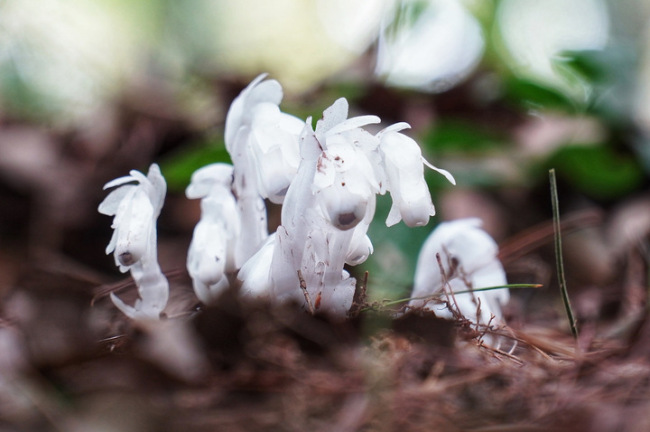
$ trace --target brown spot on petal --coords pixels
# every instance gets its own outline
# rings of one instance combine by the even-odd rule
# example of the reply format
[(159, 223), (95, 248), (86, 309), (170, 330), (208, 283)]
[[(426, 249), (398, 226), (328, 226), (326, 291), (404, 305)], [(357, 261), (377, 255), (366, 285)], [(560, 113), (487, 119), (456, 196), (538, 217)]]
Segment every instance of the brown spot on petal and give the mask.
[(122, 265), (127, 266), (134, 264), (134, 258), (131, 252), (127, 251), (119, 255), (118, 259)]
[(338, 222), (340, 226), (344, 227), (350, 225), (356, 220), (356, 215), (352, 212), (348, 212), (350, 213), (344, 213), (339, 215), (338, 218)]

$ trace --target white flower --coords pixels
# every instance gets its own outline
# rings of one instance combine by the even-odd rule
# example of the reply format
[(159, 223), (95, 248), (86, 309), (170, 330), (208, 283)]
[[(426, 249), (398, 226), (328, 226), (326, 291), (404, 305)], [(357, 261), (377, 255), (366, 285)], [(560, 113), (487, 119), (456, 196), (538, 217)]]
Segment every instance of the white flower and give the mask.
[[(344, 230), (355, 227), (364, 217), (370, 201), (379, 190), (378, 182), (376, 181), (372, 167), (364, 153), (359, 149), (348, 143), (329, 138), (326, 144), (327, 148), (322, 154), (318, 162), (318, 168), (314, 180), (314, 189), (320, 206), (324, 214), (335, 227)], [(335, 138), (344, 138), (340, 135)]]
[(187, 258), (187, 269), (193, 281), (194, 290), (197, 296), (203, 303), (208, 304), (215, 300), (229, 285), (227, 273), (235, 272), (239, 267), (236, 261), (235, 249), (241, 230), (239, 214), (236, 201), (231, 190), (233, 174), (233, 168), (230, 164), (216, 163), (206, 166), (196, 171), (192, 176), (191, 182), (186, 191), (186, 196), (191, 199), (201, 198), (201, 219), (195, 227)]
[(304, 125), (302, 121), (279, 110), (278, 105), (283, 97), (281, 85), (275, 80), (263, 81), (266, 75), (264, 73), (251, 82), (232, 103), (227, 115), (225, 129), (225, 143), (234, 165), (234, 182), (233, 187), (241, 213), (242, 230), (237, 255), (242, 262), (251, 257), (261, 246), (268, 236), (265, 207), (262, 198), (266, 198), (275, 203), (282, 203), (287, 190), (297, 171), (299, 160), (298, 137)]
[[(282, 87), (276, 80), (263, 81), (267, 74), (262, 74), (250, 83), (232, 103), (226, 118), (225, 135), (226, 147), (234, 162), (237, 188), (249, 188), (275, 203), (282, 203), (287, 189), (297, 170), (300, 159), (298, 145), (298, 137), (304, 126), (303, 121), (291, 115), (281, 112), (278, 106), (283, 96)], [(246, 185), (237, 184), (241, 181), (240, 177), (246, 178)]]
[[(334, 227), (344, 230), (354, 228), (366, 215), (369, 204), (380, 190), (379, 182), (367, 153), (377, 148), (378, 140), (360, 127), (373, 123), (377, 123), (381, 120), (375, 116), (364, 116), (347, 119), (348, 108), (347, 101), (341, 97), (326, 111), (323, 120), (318, 122), (315, 134), (323, 149), (317, 161), (317, 168), (313, 182), (313, 190), (324, 215)], [(332, 124), (334, 120), (340, 122)]]
[(111, 294), (112, 301), (123, 313), (132, 318), (158, 318), (166, 306), (169, 294), (168, 282), (159, 267), (157, 259), (156, 222), (163, 204), (166, 192), (166, 184), (157, 165), (151, 164), (147, 177), (135, 170), (130, 171), (130, 175), (113, 180), (105, 185), (104, 189), (120, 186), (109, 194), (99, 206), (98, 211), (104, 215), (114, 216), (112, 227), (114, 232), (110, 242), (106, 249), (107, 254), (113, 252), (116, 264), (122, 272), (130, 270), (138, 289), (140, 298), (136, 301), (134, 306), (128, 306), (115, 295)]
[[(435, 215), (435, 209), (424, 176), (424, 161), (419, 145), (412, 139), (398, 131), (410, 127), (407, 123), (398, 123), (383, 130), (377, 135), (380, 140), (379, 149), (382, 159), (386, 177), (386, 187), (390, 192), (393, 203), (386, 221), (386, 226), (391, 226), (403, 219), (406, 225), (410, 227), (427, 225), (430, 216)], [(454, 185), (455, 179), (447, 171), (439, 169), (427, 163), (429, 167), (444, 175)]]
[[(482, 222), (477, 217), (442, 223), (434, 230), (425, 242), (421, 250), (416, 267), (415, 282), (410, 305), (414, 307), (423, 307), (433, 311), (439, 316), (453, 319), (454, 315), (447, 307), (446, 301), (453, 310), (476, 324), (499, 324), (503, 319), (501, 307), (509, 301), (509, 293), (508, 288), (482, 291), (453, 294), (448, 290), (455, 292), (506, 285), (507, 281), (503, 268), (497, 257), (498, 247), (494, 240), (480, 228)], [(440, 255), (446, 278), (442, 277), (436, 255)], [(425, 298), (444, 292), (448, 293), (430, 300)], [(447, 279), (448, 285), (444, 287), (444, 279)]]

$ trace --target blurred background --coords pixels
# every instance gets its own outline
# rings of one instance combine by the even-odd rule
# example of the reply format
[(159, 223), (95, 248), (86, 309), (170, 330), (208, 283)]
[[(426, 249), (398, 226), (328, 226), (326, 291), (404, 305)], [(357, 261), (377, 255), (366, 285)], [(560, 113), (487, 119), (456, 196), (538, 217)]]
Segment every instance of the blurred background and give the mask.
[[(198, 205), (183, 198), (192, 170), (209, 163), (228, 160), (223, 141), (224, 118), (231, 101), (252, 78), (265, 71), (285, 87), (284, 112), (317, 118), (337, 97), (347, 97), (353, 114), (378, 114), (384, 125), (407, 120), (428, 161), (453, 173), (459, 183), (454, 188), (433, 172), (427, 173), (438, 214), (425, 228), (384, 227), (390, 199), (381, 199), (370, 235), (376, 251), (362, 269), (370, 272), (369, 287), (372, 298), (399, 298), (408, 295), (418, 250), (428, 232), (441, 220), (477, 215), (502, 247), (502, 256), (512, 282), (552, 283), (553, 263), (547, 257), (552, 237), (548, 169), (556, 168), (560, 185), (560, 207), (567, 219), (566, 256), (575, 287), (610, 287), (628, 265), (630, 254), (645, 263), (643, 240), (650, 228), (649, 174), (650, 165), (650, 2), (643, 0), (281, 0), (273, 2), (258, 0), (129, 1), (125, 0), (1, 0), (0, 11), (0, 290), (7, 293), (25, 270), (35, 265), (97, 284), (120, 277), (103, 251), (110, 237), (110, 219), (97, 214), (96, 207), (106, 194), (100, 188), (110, 179), (158, 161), (169, 183), (169, 195), (159, 223), (160, 259), (164, 270), (183, 268), (192, 229), (198, 218)], [(271, 225), (278, 223), (277, 208), (271, 208)]]
[[(469, 430), (647, 430), (650, 324), (647, 320), (650, 214), (650, 0), (0, 0), (0, 430), (138, 431)], [(114, 290), (127, 302), (135, 298), (135, 287), (104, 252), (111, 236), (111, 219), (96, 212), (107, 181), (158, 162), (170, 186), (158, 225), (159, 260), (172, 285), (168, 316), (186, 316), (198, 307), (185, 268), (186, 253), (199, 213), (198, 203), (183, 196), (193, 170), (210, 163), (229, 160), (223, 138), (225, 115), (232, 100), (255, 77), (266, 71), (286, 90), (281, 109), (302, 118), (319, 117), (339, 96), (349, 99), (352, 115), (377, 114), (385, 125), (405, 120), (428, 161), (454, 174), (456, 187), (431, 170), (426, 173), (437, 214), (425, 228), (385, 227), (391, 197), (381, 197), (370, 235), (376, 251), (364, 265), (351, 270), (359, 280), (367, 270), (370, 301), (405, 298), (410, 294), (418, 251), (430, 231), (443, 220), (478, 216), (498, 243), (509, 282), (543, 284), (543, 288), (514, 289), (505, 314), (508, 327), (531, 345), (520, 344), (525, 365), (463, 349), (450, 358), (446, 349), (456, 335), (449, 323), (431, 319), (401, 324), (384, 314), (364, 313), (343, 327), (300, 313), (260, 309), (246, 315), (229, 299), (186, 320), (164, 320), (156, 327), (128, 321), (106, 298)], [(548, 169), (557, 172), (566, 279), (581, 337), (574, 343), (556, 280)], [(269, 205), (271, 230), (279, 223), (279, 207)], [(357, 423), (374, 419), (376, 427), (353, 427)], [(453, 411), (444, 427), (434, 427), (448, 412)]]

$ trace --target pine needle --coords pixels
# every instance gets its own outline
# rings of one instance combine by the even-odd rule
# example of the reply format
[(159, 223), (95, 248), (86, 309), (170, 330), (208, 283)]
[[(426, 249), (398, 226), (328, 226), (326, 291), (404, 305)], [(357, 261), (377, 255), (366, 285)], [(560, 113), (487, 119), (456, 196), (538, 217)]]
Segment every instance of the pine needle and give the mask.
[(567, 289), (563, 264), (561, 237), (560, 219), (559, 212), (559, 203), (556, 178), (554, 169), (550, 169), (549, 174), (551, 193), (551, 198), (553, 214), (553, 220), (555, 244), (555, 254), (558, 280), (563, 301), (568, 318), (570, 323), (571, 331), (575, 339), (578, 339), (578, 331), (571, 305)]

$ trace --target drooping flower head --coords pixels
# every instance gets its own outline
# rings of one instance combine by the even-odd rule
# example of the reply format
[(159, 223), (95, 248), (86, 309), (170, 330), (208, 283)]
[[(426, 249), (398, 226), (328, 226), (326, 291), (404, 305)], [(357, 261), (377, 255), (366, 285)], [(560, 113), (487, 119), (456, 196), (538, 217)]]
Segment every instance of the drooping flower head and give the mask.
[(275, 203), (282, 203), (287, 189), (297, 170), (299, 162), (298, 137), (304, 125), (303, 121), (291, 115), (281, 112), (279, 107), (283, 94), (281, 85), (275, 80), (263, 81), (267, 74), (262, 74), (250, 83), (233, 102), (227, 115), (225, 135), (226, 147), (235, 162), (235, 171), (244, 176), (251, 176), (247, 180), (259, 193), (263, 198), (267, 198)]
[(403, 220), (408, 227), (423, 226), (427, 224), (430, 216), (435, 215), (435, 209), (424, 176), (424, 164), (443, 175), (454, 185), (455, 181), (451, 174), (430, 164), (423, 158), (420, 147), (413, 139), (399, 132), (410, 127), (407, 123), (398, 123), (383, 130), (377, 135), (380, 140), (379, 149), (385, 174), (385, 186), (390, 192), (393, 204), (386, 221), (386, 226), (391, 226)]
[(274, 203), (282, 203), (289, 186), (297, 171), (299, 160), (298, 137), (304, 126), (304, 122), (290, 115), (281, 112), (278, 106), (283, 96), (282, 88), (276, 80), (263, 81), (267, 74), (262, 74), (250, 83), (232, 103), (227, 115), (225, 129), (225, 143), (234, 165), (234, 180), (233, 187), (240, 210), (243, 229), (237, 253), (239, 258), (244, 261), (251, 257), (261, 246), (267, 237), (266, 214), (263, 199), (267, 198)]
[(313, 182), (312, 190), (325, 216), (332, 225), (342, 230), (354, 228), (365, 216), (370, 204), (374, 203), (374, 198), (381, 188), (371, 161), (368, 157), (368, 153), (377, 147), (378, 139), (361, 127), (370, 124), (379, 123), (380, 119), (375, 116), (363, 116), (347, 119), (348, 105), (346, 99), (340, 98), (326, 111), (323, 120), (318, 122), (315, 134), (323, 150), (317, 161), (317, 167)]
[(138, 289), (139, 297), (134, 306), (127, 305), (115, 295), (111, 294), (112, 301), (123, 313), (132, 318), (158, 318), (166, 306), (169, 294), (168, 282), (160, 269), (157, 260), (156, 221), (162, 208), (166, 192), (166, 184), (157, 164), (151, 164), (147, 176), (136, 170), (130, 171), (130, 175), (113, 180), (105, 185), (104, 189), (116, 187), (103, 201), (97, 210), (104, 215), (114, 216), (112, 227), (114, 231), (111, 240), (106, 249), (106, 254), (113, 253), (116, 264), (123, 273), (130, 270)]
[[(441, 223), (426, 240), (421, 250), (416, 267), (415, 282), (410, 305), (414, 307), (422, 307), (434, 311), (439, 317), (452, 318), (458, 314), (477, 324), (486, 325), (490, 323), (497, 324), (501, 322), (503, 317), (501, 307), (509, 301), (509, 289), (500, 289), (472, 292), (472, 289), (502, 286), (507, 284), (505, 273), (501, 264), (497, 257), (498, 247), (494, 240), (481, 228), (482, 222), (476, 217)], [(439, 254), (444, 273), (443, 277), (435, 254)], [(446, 292), (446, 295), (441, 295), (434, 298), (427, 297)]]
[(241, 265), (236, 259), (236, 245), (241, 232), (240, 216), (235, 198), (232, 193), (233, 168), (230, 164), (216, 163), (206, 166), (196, 171), (192, 176), (191, 182), (186, 191), (186, 196), (191, 199), (201, 199), (201, 218), (195, 228), (187, 256), (187, 269), (193, 281), (194, 290), (198, 298), (204, 303), (209, 304), (229, 287), (228, 274), (237, 271)]

